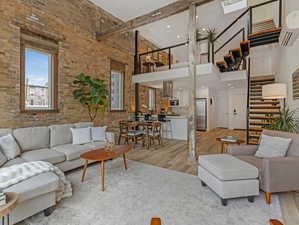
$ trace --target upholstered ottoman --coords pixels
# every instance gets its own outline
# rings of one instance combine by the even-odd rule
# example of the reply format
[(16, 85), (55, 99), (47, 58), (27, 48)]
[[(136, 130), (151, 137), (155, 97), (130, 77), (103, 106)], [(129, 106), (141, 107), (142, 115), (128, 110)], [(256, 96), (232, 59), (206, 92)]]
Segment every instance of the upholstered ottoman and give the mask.
[(198, 162), (199, 162), (198, 175), (201, 181), (203, 186), (207, 186), (209, 187), (220, 196), (222, 205), (227, 205), (227, 200), (233, 198), (248, 197), (248, 201), (252, 202), (254, 201), (254, 197), (259, 195), (258, 169), (255, 167), (228, 154), (219, 154), (213, 155), (200, 156)]

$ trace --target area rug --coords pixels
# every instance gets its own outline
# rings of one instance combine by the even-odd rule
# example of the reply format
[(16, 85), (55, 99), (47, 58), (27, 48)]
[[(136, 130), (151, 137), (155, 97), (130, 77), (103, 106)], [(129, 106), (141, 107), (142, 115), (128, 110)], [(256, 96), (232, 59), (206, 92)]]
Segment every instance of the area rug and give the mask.
[(152, 217), (160, 217), (164, 225), (269, 225), (267, 221), (270, 217), (282, 220), (281, 211), (279, 201), (277, 196), (273, 196), (273, 200), (270, 207), (266, 205), (262, 195), (256, 199), (254, 203), (249, 203), (246, 198), (232, 200), (228, 201), (228, 206), (222, 206), (218, 197), (208, 187), (202, 187), (199, 179), (195, 176), (169, 170), (132, 161), (128, 161), (129, 169), (125, 172), (122, 160), (118, 159), (113, 161), (108, 162), (106, 168), (106, 192), (101, 192), (99, 182), (99, 168), (96, 164), (88, 168), (86, 179), (82, 184), (80, 180), (81, 176), (81, 169), (67, 175), (73, 186), (73, 197), (63, 200), (57, 207), (51, 216), (46, 217), (41, 213), (26, 220), (24, 224), (33, 225), (149, 225)]

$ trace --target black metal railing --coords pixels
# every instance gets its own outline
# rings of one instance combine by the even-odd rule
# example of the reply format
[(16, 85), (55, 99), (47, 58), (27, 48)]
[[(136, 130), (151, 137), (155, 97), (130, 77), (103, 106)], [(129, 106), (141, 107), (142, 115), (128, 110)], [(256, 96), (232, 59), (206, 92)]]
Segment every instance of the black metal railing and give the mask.
[[(245, 31), (247, 25), (247, 28), (247, 37), (252, 34), (253, 30), (253, 10), (257, 8), (259, 8), (266, 5), (272, 4), (276, 2), (279, 2), (278, 11), (278, 21), (279, 19), (278, 26), (281, 27), (282, 25), (282, 0), (270, 0), (259, 4), (254, 5), (249, 7), (239, 16), (228, 26), (214, 38), (211, 44), (211, 60), (214, 64), (215, 62), (215, 55), (220, 51), (218, 47), (216, 51), (215, 52), (215, 47), (216, 41), (217, 41), (225, 34), (230, 31), (234, 26), (236, 24), (242, 19), (246, 16), (248, 17), (248, 22), (246, 26), (246, 24), (245, 23), (241, 29), (242, 31), (244, 28), (244, 37), (245, 35)], [(224, 46), (225, 46), (236, 37), (239, 33), (237, 32), (231, 39), (224, 44)]]

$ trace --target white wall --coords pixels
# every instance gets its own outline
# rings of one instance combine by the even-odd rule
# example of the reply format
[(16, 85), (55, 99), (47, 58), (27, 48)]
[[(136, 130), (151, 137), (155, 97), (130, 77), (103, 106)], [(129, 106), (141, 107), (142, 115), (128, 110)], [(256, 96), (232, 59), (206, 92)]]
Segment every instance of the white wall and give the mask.
[[(299, 108), (299, 100), (293, 100), (292, 93), (292, 75), (299, 67), (299, 39), (297, 39), (293, 46), (284, 48), (280, 48), (279, 52), (280, 54), (280, 58), (278, 66), (278, 72), (276, 77), (277, 81), (288, 84), (288, 97), (287, 101), (288, 105), (291, 109), (294, 109)], [(299, 10), (299, 4), (298, 0), (286, 0), (288, 1), (284, 1), (284, 19), (291, 12), (297, 10)], [(298, 115), (299, 117), (299, 112)]]

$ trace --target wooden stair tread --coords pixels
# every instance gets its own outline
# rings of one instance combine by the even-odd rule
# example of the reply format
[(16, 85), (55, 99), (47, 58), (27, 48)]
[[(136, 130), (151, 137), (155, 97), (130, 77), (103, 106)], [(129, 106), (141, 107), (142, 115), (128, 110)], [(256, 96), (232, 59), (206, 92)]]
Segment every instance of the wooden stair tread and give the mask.
[(281, 28), (275, 28), (271, 29), (263, 31), (262, 31), (252, 34), (247, 35), (249, 36), (249, 38), (255, 37), (260, 35), (267, 34), (280, 31), (283, 29)]

